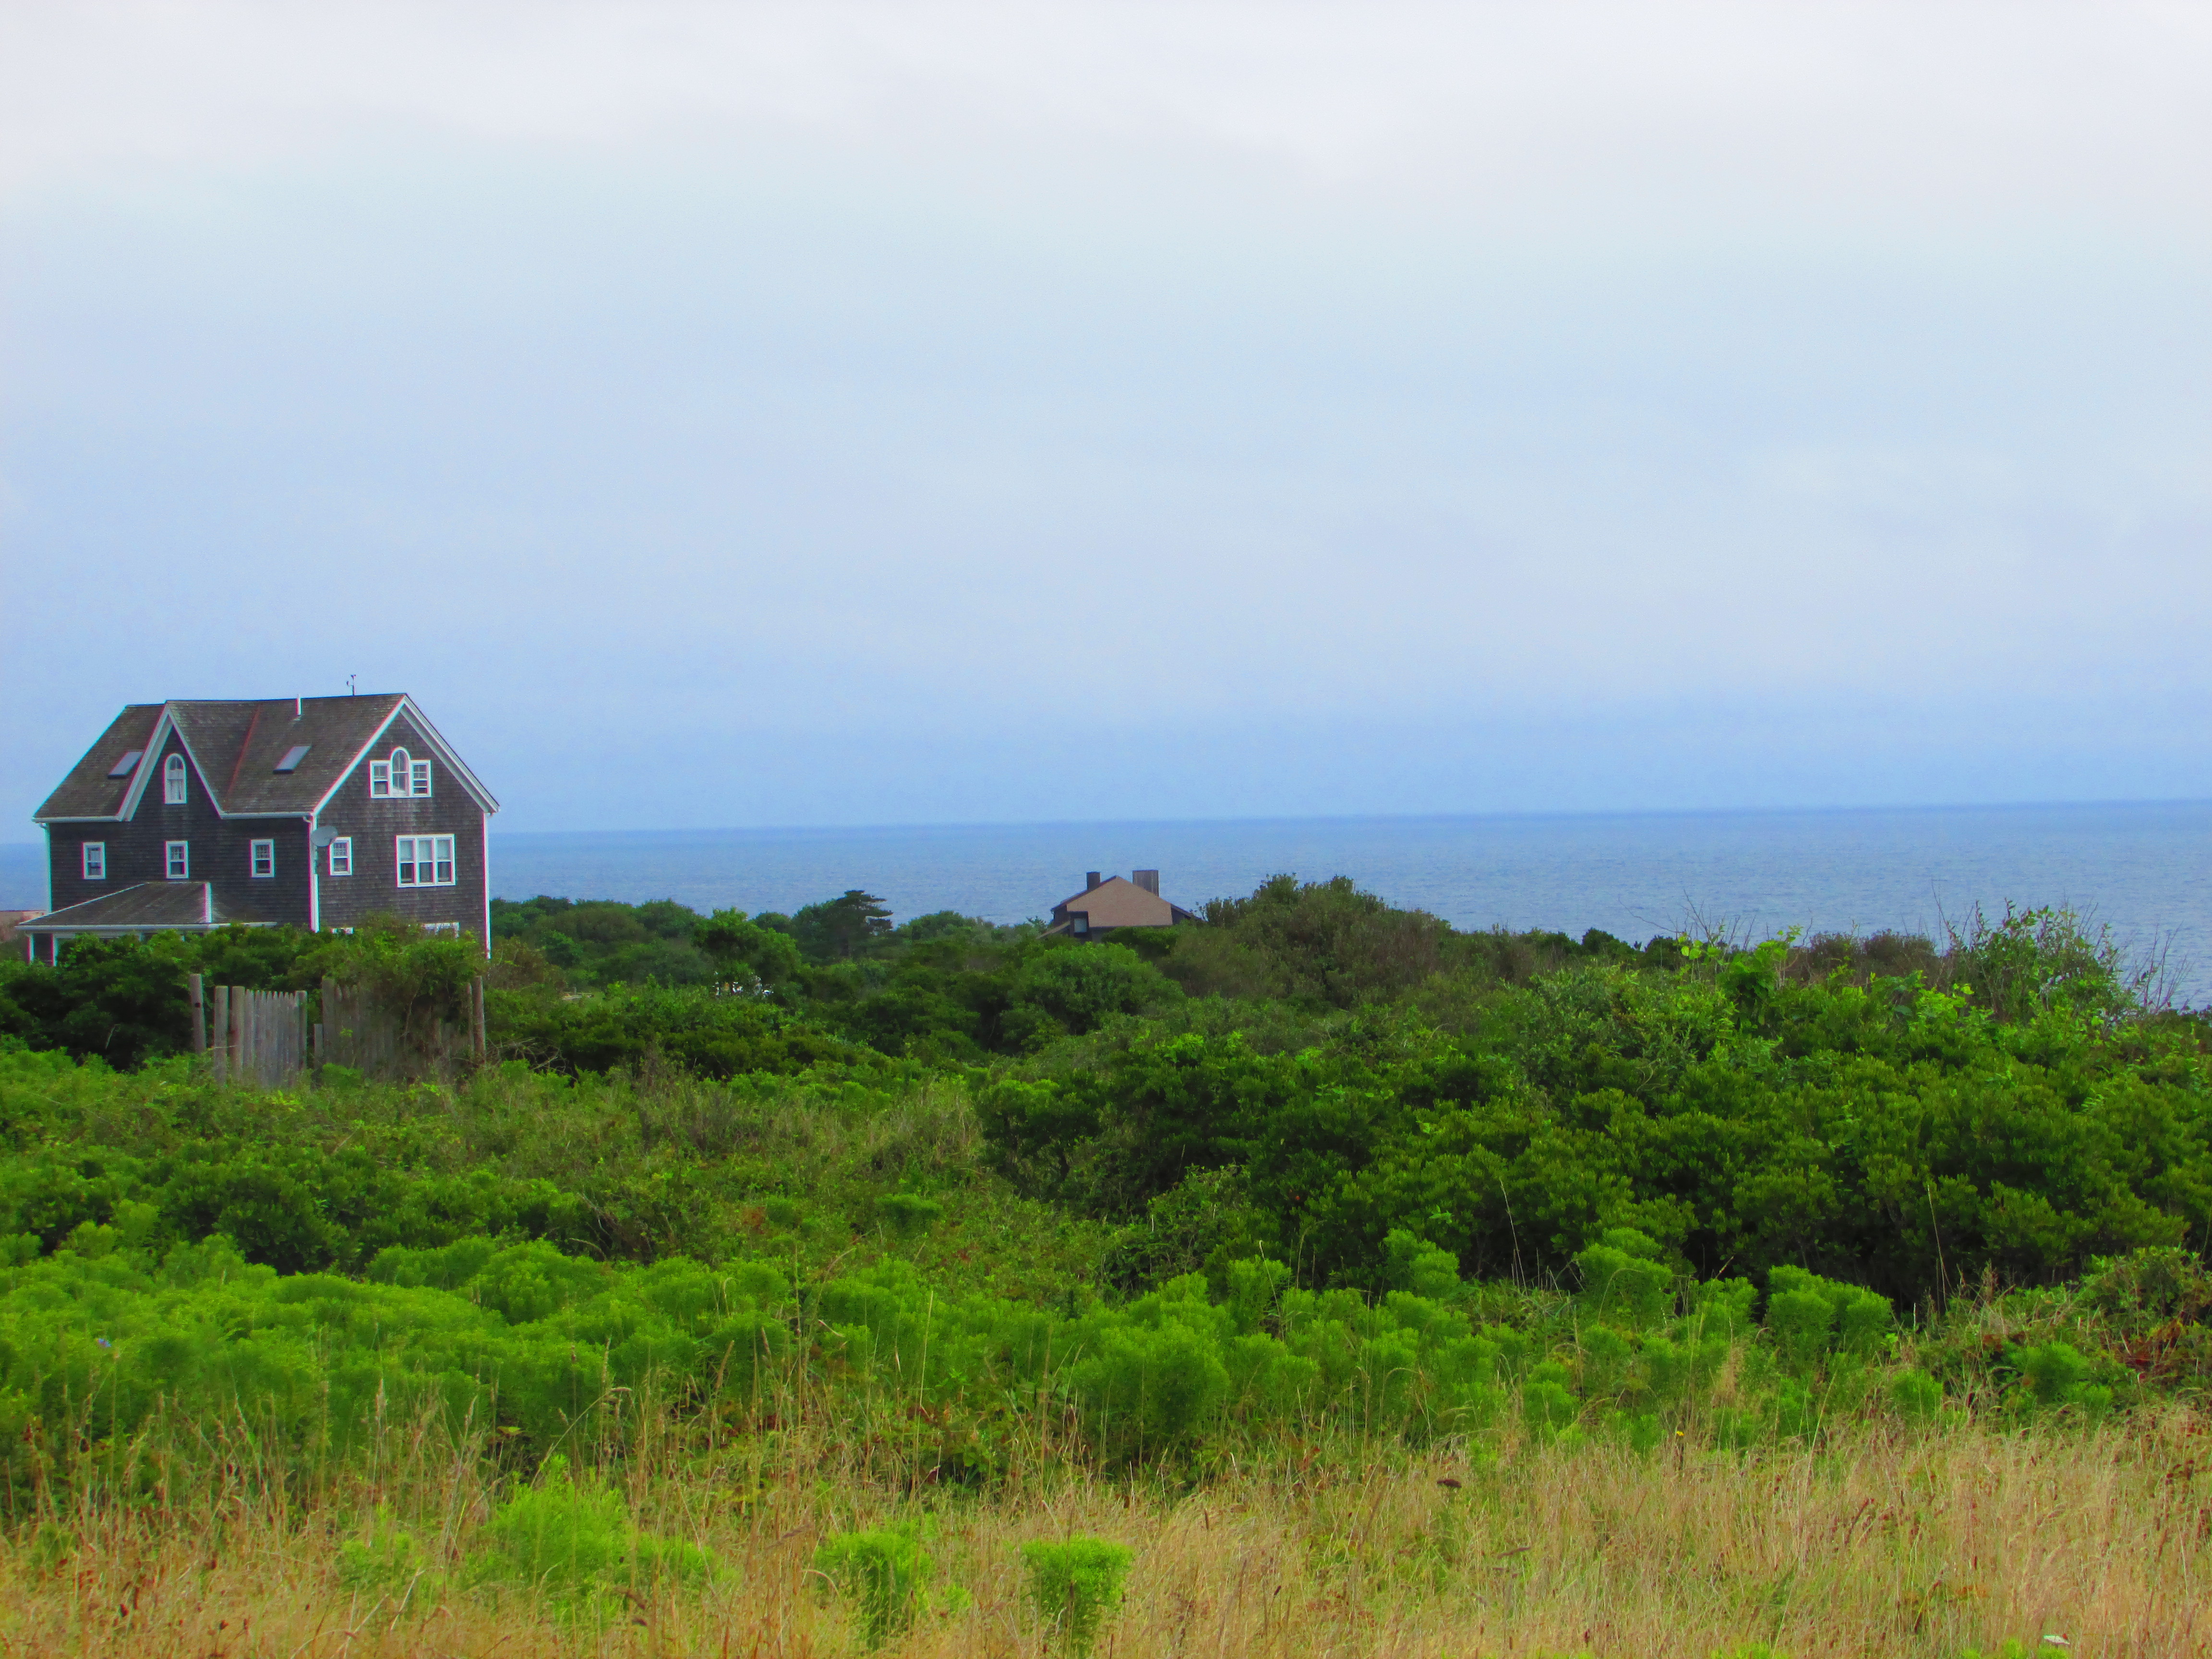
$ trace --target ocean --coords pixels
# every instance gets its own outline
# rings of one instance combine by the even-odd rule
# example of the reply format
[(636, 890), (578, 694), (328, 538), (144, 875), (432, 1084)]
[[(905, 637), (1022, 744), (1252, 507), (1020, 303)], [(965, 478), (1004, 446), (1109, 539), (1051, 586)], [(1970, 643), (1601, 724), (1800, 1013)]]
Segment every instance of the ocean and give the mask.
[[(858, 887), (880, 896), (900, 918), (948, 908), (1005, 923), (1041, 915), (1082, 886), (1085, 872), (1159, 868), (1163, 895), (1192, 908), (1212, 897), (1244, 893), (1279, 871), (1310, 879), (1344, 874), (1395, 903), (1424, 908), (1463, 927), (1601, 929), (1629, 940), (1707, 926), (1759, 937), (1794, 925), (1812, 931), (1933, 933), (1983, 907), (2071, 903), (2107, 925), (2131, 951), (2163, 957), (2178, 999), (2201, 1006), (2212, 996), (2212, 802), (1804, 811), (493, 834), (494, 891), (503, 897), (672, 898), (699, 909), (787, 910)], [(37, 847), (0, 846), (0, 908), (44, 902), (43, 860)]]

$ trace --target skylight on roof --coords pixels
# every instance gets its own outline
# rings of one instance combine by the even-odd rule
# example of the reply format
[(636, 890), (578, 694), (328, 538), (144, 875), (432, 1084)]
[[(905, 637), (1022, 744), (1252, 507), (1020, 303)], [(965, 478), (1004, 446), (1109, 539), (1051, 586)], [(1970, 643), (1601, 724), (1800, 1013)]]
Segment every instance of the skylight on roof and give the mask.
[(144, 754), (142, 749), (134, 749), (126, 752), (117, 760), (107, 775), (112, 780), (130, 776)]
[(311, 744), (302, 744), (289, 748), (272, 769), (276, 773), (282, 774), (293, 772), (309, 751)]

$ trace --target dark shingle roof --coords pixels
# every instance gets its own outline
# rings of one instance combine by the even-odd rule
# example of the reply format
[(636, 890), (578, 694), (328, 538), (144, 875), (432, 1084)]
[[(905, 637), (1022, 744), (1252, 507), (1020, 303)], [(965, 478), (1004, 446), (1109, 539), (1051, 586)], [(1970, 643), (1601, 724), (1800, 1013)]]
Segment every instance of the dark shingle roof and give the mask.
[(137, 929), (151, 931), (220, 926), (234, 922), (264, 926), (268, 919), (246, 907), (222, 899), (206, 882), (158, 882), (137, 884), (21, 923), (18, 931), (35, 933), (108, 929)]
[[(127, 707), (33, 817), (36, 821), (114, 817), (121, 811), (136, 775), (109, 777), (118, 760), (133, 748), (150, 750), (139, 772), (152, 762), (152, 741), (165, 711), (188, 748), (220, 810), (232, 815), (310, 813), (343, 778), (369, 742), (407, 700), (401, 693), (349, 696), (256, 701), (183, 702)], [(289, 751), (305, 744), (307, 751), (291, 772), (275, 769)], [(481, 794), (487, 811), (497, 806), (471, 775), (465, 781)], [(410, 705), (410, 717), (433, 736), (426, 720)]]
[(35, 815), (36, 820), (113, 817), (118, 813), (131, 784), (131, 775), (109, 776), (118, 760), (131, 750), (144, 751), (161, 718), (161, 704), (127, 705)]

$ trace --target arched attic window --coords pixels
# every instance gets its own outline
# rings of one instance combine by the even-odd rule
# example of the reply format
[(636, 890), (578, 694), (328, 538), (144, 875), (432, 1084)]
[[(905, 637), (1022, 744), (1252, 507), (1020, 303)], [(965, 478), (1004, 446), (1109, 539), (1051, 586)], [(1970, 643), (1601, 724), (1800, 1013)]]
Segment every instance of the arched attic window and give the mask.
[(165, 760), (163, 770), (164, 804), (168, 805), (184, 805), (188, 799), (186, 764), (183, 755), (173, 753)]
[(431, 762), (414, 759), (404, 747), (396, 747), (386, 759), (370, 763), (370, 793), (373, 798), (394, 797), (428, 797), (432, 793)]

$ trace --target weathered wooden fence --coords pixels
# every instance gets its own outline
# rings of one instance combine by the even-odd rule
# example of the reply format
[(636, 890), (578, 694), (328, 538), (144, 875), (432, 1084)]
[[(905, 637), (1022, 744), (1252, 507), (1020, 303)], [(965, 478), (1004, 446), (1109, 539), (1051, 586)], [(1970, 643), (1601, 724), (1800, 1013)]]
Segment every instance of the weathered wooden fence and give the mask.
[(195, 1051), (209, 1054), (218, 1079), (270, 1089), (289, 1086), (311, 1065), (343, 1065), (382, 1081), (451, 1076), (465, 1059), (481, 1060), (486, 1053), (484, 981), (481, 977), (470, 985), (462, 1022), (438, 1019), (410, 1024), (402, 1015), (379, 1006), (367, 988), (325, 980), (320, 993), (321, 1018), (310, 1025), (307, 992), (270, 992), (228, 986), (204, 988), (201, 975), (187, 976)]
[(316, 1057), (319, 1063), (343, 1065), (384, 1081), (451, 1075), (465, 1060), (480, 1060), (485, 1053), (484, 983), (480, 977), (469, 986), (463, 1020), (407, 1021), (401, 1013), (379, 1006), (365, 987), (341, 985), (326, 978), (321, 990), (322, 1018), (315, 1029)]
[(210, 1053), (218, 1079), (270, 1089), (283, 1088), (295, 1082), (308, 1064), (307, 996), (304, 992), (268, 992), (240, 987), (216, 986), (210, 997), (198, 974), (189, 980), (189, 995), (192, 1006), (195, 1049)]

